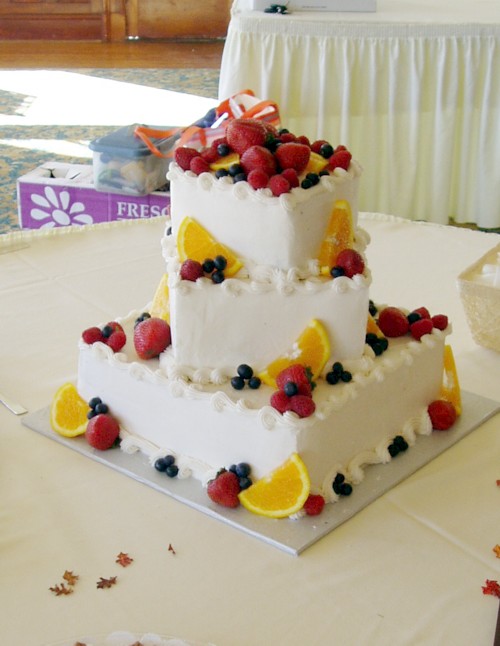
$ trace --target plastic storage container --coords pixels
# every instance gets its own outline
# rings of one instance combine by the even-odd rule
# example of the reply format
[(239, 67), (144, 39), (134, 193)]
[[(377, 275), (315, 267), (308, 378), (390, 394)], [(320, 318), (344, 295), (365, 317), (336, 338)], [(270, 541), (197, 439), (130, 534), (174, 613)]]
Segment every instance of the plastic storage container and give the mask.
[(94, 186), (97, 191), (117, 193), (128, 195), (145, 195), (153, 192), (162, 187), (166, 184), (166, 174), (171, 158), (169, 154), (180, 134), (177, 129), (164, 130), (154, 129), (136, 123), (119, 129), (109, 134), (92, 141), (89, 146), (93, 153), (93, 164)]

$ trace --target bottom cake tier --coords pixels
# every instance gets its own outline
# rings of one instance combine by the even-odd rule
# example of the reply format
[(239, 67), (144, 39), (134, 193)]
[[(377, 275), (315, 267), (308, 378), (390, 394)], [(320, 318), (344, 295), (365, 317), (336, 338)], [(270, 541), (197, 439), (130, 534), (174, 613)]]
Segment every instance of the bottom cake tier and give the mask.
[[(316, 406), (313, 416), (302, 418), (291, 412), (281, 414), (269, 404), (274, 388), (264, 384), (258, 389), (234, 390), (230, 384), (195, 384), (183, 378), (169, 378), (161, 368), (158, 359), (142, 361), (136, 357), (133, 342), (129, 340), (121, 352), (115, 353), (103, 343), (86, 344), (81, 341), (77, 387), (80, 395), (87, 401), (97, 396), (103, 400), (120, 423), (121, 448), (127, 452), (140, 451), (148, 455), (153, 464), (159, 456), (172, 455), (179, 469), (178, 477), (194, 477), (204, 484), (221, 469), (243, 462), (250, 464), (254, 480), (265, 476), (282, 464), (294, 453), (299, 454), (307, 468), (311, 482), (311, 491), (322, 494), (327, 502), (334, 502), (339, 496), (333, 486), (339, 475), (348, 483), (355, 484), (363, 479), (365, 465), (388, 462), (395, 453), (394, 440), (402, 438), (410, 448), (418, 435), (431, 433), (432, 427), (427, 410), (428, 404), (439, 397), (443, 376), (443, 360), (446, 331), (434, 330), (417, 341), (409, 337), (391, 339), (388, 350), (377, 358), (368, 344), (361, 359), (344, 362), (344, 368), (352, 374), (352, 380), (331, 385), (324, 379), (318, 379), (313, 395)], [(132, 340), (134, 321), (141, 312), (132, 312), (128, 317), (118, 320)]]

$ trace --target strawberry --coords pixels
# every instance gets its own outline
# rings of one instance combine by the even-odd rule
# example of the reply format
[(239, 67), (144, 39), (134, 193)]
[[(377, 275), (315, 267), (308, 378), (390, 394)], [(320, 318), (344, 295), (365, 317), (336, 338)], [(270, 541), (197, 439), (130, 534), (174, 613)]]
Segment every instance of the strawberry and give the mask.
[(208, 162), (201, 156), (192, 157), (189, 168), (194, 174), (199, 175), (205, 172), (210, 172), (210, 167)]
[(281, 176), (286, 178), (289, 183), (291, 188), (295, 188), (299, 186), (300, 182), (299, 177), (296, 170), (291, 168), (289, 168), (282, 171)]
[(289, 168), (293, 168), (299, 173), (305, 169), (309, 161), (311, 151), (309, 147), (306, 145), (294, 142), (287, 143), (284, 143), (276, 149), (275, 155), (282, 170)]
[(241, 156), (240, 163), (246, 173), (248, 174), (255, 169), (260, 169), (266, 172), (269, 177), (276, 173), (276, 161), (272, 152), (267, 148), (255, 145), (247, 149)]
[(150, 359), (156, 357), (170, 345), (171, 341), (171, 334), (170, 327), (163, 319), (152, 317), (145, 319), (138, 323), (134, 329), (134, 345), (138, 356), (142, 359)]
[(249, 148), (254, 145), (262, 146), (266, 143), (267, 131), (262, 122), (256, 119), (235, 119), (228, 122), (226, 130), (226, 138), (229, 145), (235, 152), (241, 155)]
[(255, 190), (265, 188), (267, 187), (269, 180), (269, 176), (264, 170), (259, 168), (255, 168), (248, 173), (247, 180), (251, 187)]
[(100, 328), (94, 326), (87, 329), (83, 331), (82, 336), (82, 340), (89, 345), (99, 341), (104, 343), (104, 338)]
[(207, 487), (207, 493), (211, 500), (216, 503), (225, 507), (232, 508), (238, 507), (240, 503), (239, 500), (238, 495), (240, 491), (239, 479), (235, 472), (223, 470), (216, 477), (216, 478), (209, 481)]
[(194, 282), (199, 278), (204, 277), (204, 271), (201, 263), (197, 261), (190, 259), (186, 259), (182, 264), (180, 270), (180, 275), (182, 279)]
[(427, 410), (431, 420), (432, 426), (434, 430), (448, 430), (455, 423), (457, 416), (456, 410), (452, 403), (444, 400), (435, 400), (429, 405)]
[(186, 171), (190, 169), (190, 163), (193, 158), (199, 156), (200, 154), (196, 149), (189, 147), (177, 147), (174, 153), (174, 160), (182, 169)]
[(290, 399), (282, 390), (278, 390), (273, 393), (270, 400), (270, 405), (282, 414), (291, 409), (290, 408)]
[(349, 167), (352, 156), (350, 152), (346, 150), (337, 150), (329, 159), (329, 166), (332, 171), (336, 168), (342, 168), (347, 171)]
[(98, 450), (106, 450), (111, 448), (115, 443), (119, 435), (119, 425), (116, 419), (109, 414), (105, 413), (96, 415), (90, 419), (87, 425), (85, 436), (89, 445)]
[(430, 319), (431, 317), (430, 313), (428, 309), (424, 307), (420, 307), (412, 311), (412, 313), (417, 314), (423, 319)]
[(312, 387), (309, 370), (300, 364), (293, 364), (287, 368), (286, 368), (279, 373), (276, 378), (276, 382), (279, 389), (283, 390), (286, 384), (291, 382), (296, 384), (298, 388), (298, 394), (308, 396), (312, 396)]
[(309, 494), (303, 508), (307, 515), (312, 516), (320, 515), (323, 510), (325, 504), (325, 500), (322, 495), (316, 494)]
[(421, 340), (421, 337), (432, 332), (434, 326), (431, 319), (427, 318), (422, 318), (410, 324), (410, 332), (413, 338), (417, 340)]
[(363, 258), (358, 252), (353, 249), (348, 248), (343, 250), (338, 254), (335, 265), (342, 268), (346, 277), (351, 278), (355, 275), (363, 273), (365, 266)]
[(432, 322), (434, 327), (440, 330), (445, 330), (448, 326), (449, 322), (447, 316), (442, 314), (438, 314), (431, 317)]
[(117, 330), (112, 332), (112, 334), (107, 338), (106, 343), (114, 352), (119, 352), (123, 348), (126, 343), (126, 336), (124, 330)]
[(269, 180), (268, 186), (271, 190), (274, 196), (279, 197), (281, 194), (290, 192), (290, 184), (288, 180), (282, 175), (273, 175)]
[(315, 409), (315, 404), (312, 397), (304, 395), (297, 394), (289, 398), (290, 402), (290, 410), (297, 414), (301, 418), (309, 417), (314, 413)]
[(399, 309), (395, 307), (386, 307), (379, 312), (378, 325), (383, 334), (387, 337), (391, 338), (403, 336), (409, 331), (409, 323), (405, 314)]

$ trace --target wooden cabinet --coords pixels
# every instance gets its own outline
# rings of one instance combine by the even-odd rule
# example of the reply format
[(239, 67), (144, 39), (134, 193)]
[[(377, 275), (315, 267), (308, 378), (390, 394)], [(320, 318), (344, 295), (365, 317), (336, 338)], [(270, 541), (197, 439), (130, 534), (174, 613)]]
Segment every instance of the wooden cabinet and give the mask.
[(229, 23), (231, 0), (59, 0), (0, 0), (0, 39), (121, 40), (132, 38), (159, 39), (199, 39), (224, 37)]

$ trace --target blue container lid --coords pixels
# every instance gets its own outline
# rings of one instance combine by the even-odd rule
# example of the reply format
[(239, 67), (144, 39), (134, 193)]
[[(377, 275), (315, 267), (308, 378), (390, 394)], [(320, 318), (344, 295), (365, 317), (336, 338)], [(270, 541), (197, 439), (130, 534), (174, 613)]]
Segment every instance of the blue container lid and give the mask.
[[(153, 154), (143, 141), (135, 134), (135, 128), (142, 124), (133, 124), (131, 125), (122, 127), (108, 134), (94, 140), (89, 143), (89, 148), (93, 151), (101, 153), (107, 153), (114, 156), (134, 159), (149, 156)], [(169, 149), (164, 145), (170, 143), (172, 147), (179, 135), (169, 135), (161, 138), (150, 137), (152, 143), (164, 153)], [(157, 130), (172, 130), (172, 127), (153, 127)], [(154, 128), (151, 126), (143, 126), (147, 128)]]

